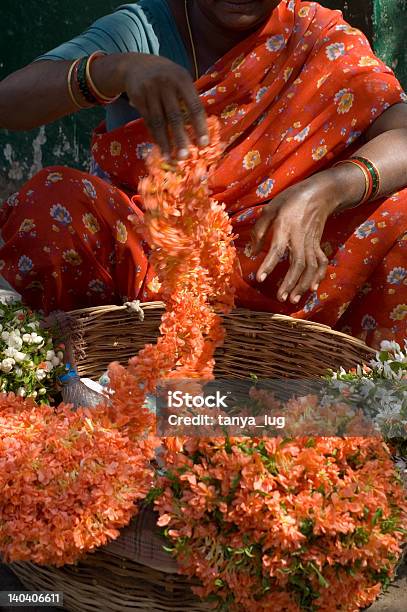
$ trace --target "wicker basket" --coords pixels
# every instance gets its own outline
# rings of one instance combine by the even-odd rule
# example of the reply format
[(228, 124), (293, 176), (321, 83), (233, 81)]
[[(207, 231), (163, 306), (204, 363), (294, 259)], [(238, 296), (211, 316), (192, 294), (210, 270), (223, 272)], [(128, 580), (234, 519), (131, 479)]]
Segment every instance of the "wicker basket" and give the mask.
[[(216, 373), (219, 378), (246, 378), (250, 372), (260, 377), (316, 378), (325, 373), (328, 368), (350, 368), (371, 358), (373, 351), (360, 341), (322, 325), (285, 316), (238, 309), (224, 318), (227, 331), (226, 343), (216, 353)], [(154, 570), (102, 550), (86, 557), (78, 566), (59, 569), (37, 567), (31, 564), (14, 564), (12, 568), (28, 589), (64, 591), (66, 609), (76, 612), (103, 610), (118, 612), (128, 609), (140, 610), (196, 612), (209, 609), (192, 595), (189, 581), (179, 576)], [(132, 311), (125, 307), (111, 306), (75, 311), (59, 321), (80, 375), (95, 378), (101, 375), (112, 360), (124, 363), (148, 342), (153, 342), (157, 336), (163, 307), (162, 303), (144, 303)]]
[[(325, 325), (284, 316), (241, 309), (237, 309), (224, 318), (227, 334), (224, 346), (218, 349), (216, 355), (216, 376), (224, 378), (246, 378), (250, 372), (262, 378), (285, 377), (296, 379), (320, 377), (329, 368), (336, 369), (340, 367), (350, 368), (361, 361), (370, 359), (374, 353), (361, 341), (336, 331)], [(106, 306), (70, 312), (69, 318), (60, 319), (63, 333), (68, 339), (79, 374), (84, 377), (97, 378), (106, 370), (108, 364), (113, 361), (124, 363), (148, 342), (154, 342), (157, 336), (164, 305), (159, 302), (141, 304), (138, 310), (130, 310), (123, 306)]]
[(86, 557), (84, 561), (75, 566), (67, 566), (60, 569), (41, 567), (28, 563), (16, 563), (10, 567), (28, 590), (64, 592), (64, 609), (74, 612), (121, 612), (128, 610), (163, 612), (201, 612), (210, 608), (195, 597), (190, 588), (191, 582), (185, 578), (176, 574), (166, 574), (128, 560), (124, 560), (114, 555), (99, 551)]

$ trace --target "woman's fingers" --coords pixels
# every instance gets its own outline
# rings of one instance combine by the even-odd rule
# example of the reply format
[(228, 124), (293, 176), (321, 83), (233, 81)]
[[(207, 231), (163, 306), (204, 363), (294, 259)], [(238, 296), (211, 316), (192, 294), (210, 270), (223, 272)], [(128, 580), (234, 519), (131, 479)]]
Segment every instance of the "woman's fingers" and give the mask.
[(303, 274), (307, 266), (307, 262), (305, 256), (305, 249), (295, 243), (291, 245), (290, 250), (291, 254), (290, 259), (290, 265), (285, 277), (279, 288), (277, 295), (278, 299), (285, 301), (296, 285)]
[(177, 153), (177, 157), (180, 159), (186, 159), (188, 156), (188, 151), (190, 143), (185, 128), (184, 117), (178, 97), (175, 91), (169, 89), (162, 99), (162, 104), (164, 107), (170, 134), (174, 143)]
[[(256, 275), (257, 282), (263, 282), (266, 278), (274, 269), (284, 256), (286, 252), (288, 244), (288, 235), (278, 227), (274, 228), (274, 232), (269, 250), (266, 256), (260, 265)], [(266, 227), (262, 222), (257, 229), (257, 238), (263, 243), (269, 227), (269, 222)]]
[(191, 86), (186, 86), (180, 89), (179, 94), (185, 102), (187, 110), (187, 118), (191, 123), (195, 133), (198, 146), (207, 146), (209, 143), (209, 138), (206, 113), (198, 94), (192, 82)]
[(302, 296), (309, 290), (314, 291), (318, 289), (319, 284), (325, 276), (328, 263), (328, 260), (319, 245), (319, 241), (315, 239), (314, 243), (306, 247), (305, 254), (305, 268), (295, 287), (291, 290), (290, 301), (295, 304), (299, 302)]
[[(187, 89), (183, 94), (185, 101), (189, 98), (187, 105), (187, 112), (175, 88), (168, 88), (165, 93), (154, 90), (150, 90), (147, 103), (149, 116), (148, 125), (157, 143), (160, 147), (164, 155), (169, 156), (173, 145), (176, 149), (178, 159), (184, 159), (188, 158), (190, 143), (186, 129), (186, 121), (190, 121), (194, 128), (198, 144), (203, 147), (209, 144), (206, 115), (196, 92), (194, 97)], [(194, 86), (191, 81), (191, 89)]]
[(264, 241), (272, 223), (276, 215), (276, 207), (273, 207), (270, 203), (263, 208), (262, 213), (260, 217), (256, 222), (251, 234), (252, 248), (253, 255), (257, 255), (263, 247)]
[(154, 139), (160, 148), (163, 156), (169, 158), (171, 153), (171, 146), (169, 138), (167, 123), (167, 118), (161, 100), (159, 93), (155, 88), (148, 88), (146, 97), (145, 110), (138, 105), (138, 110), (142, 116), (143, 116)]
[(274, 269), (284, 256), (287, 248), (287, 243), (283, 241), (279, 241), (271, 245), (271, 246), (265, 258), (259, 268), (256, 275), (256, 280), (259, 282), (263, 282), (267, 277)]
[(319, 265), (314, 251), (312, 249), (305, 255), (305, 268), (302, 274), (297, 281), (296, 285), (291, 289), (290, 287), (290, 301), (295, 304), (299, 302), (304, 293), (310, 289), (313, 281), (316, 275)]
[(316, 249), (316, 256), (318, 263), (318, 269), (312, 281), (310, 289), (316, 292), (318, 288), (321, 281), (325, 278), (327, 269), (329, 262), (328, 258), (322, 250), (319, 243)]
[(185, 124), (191, 123), (198, 146), (208, 146), (209, 140), (206, 113), (191, 77), (187, 70), (164, 57), (145, 54), (128, 54), (125, 73), (125, 89), (130, 101), (130, 105), (137, 109), (146, 122), (155, 140), (165, 155), (169, 156), (174, 144), (178, 154), (178, 158), (182, 159), (188, 157), (189, 141)]
[(277, 292), (277, 296), (280, 301), (285, 301), (290, 297), (291, 303), (297, 304), (306, 291), (312, 290), (316, 291), (321, 281), (325, 276), (328, 264), (328, 260), (320, 246), (321, 239), (330, 209), (329, 203), (331, 195), (324, 184), (310, 179), (293, 185), (275, 197), (269, 204), (264, 207), (262, 215), (255, 224), (252, 234), (253, 250), (256, 255), (264, 248), (265, 243), (269, 238), (269, 230), (272, 223), (273, 232), (270, 248), (256, 275), (257, 281), (262, 282), (273, 271), (277, 264), (284, 256), (288, 248), (290, 256), (290, 264), (285, 276)]

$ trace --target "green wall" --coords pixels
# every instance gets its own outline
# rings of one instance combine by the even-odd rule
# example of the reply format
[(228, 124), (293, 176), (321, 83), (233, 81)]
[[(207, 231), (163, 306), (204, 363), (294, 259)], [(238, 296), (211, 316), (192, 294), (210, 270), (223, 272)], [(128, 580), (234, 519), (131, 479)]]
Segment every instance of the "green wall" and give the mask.
[[(1, 25), (0, 46), (0, 79), (28, 63), (42, 53), (71, 38), (83, 30), (97, 18), (108, 13), (125, 2), (118, 0), (0, 0), (0, 21)], [(78, 167), (85, 167), (89, 159), (89, 141), (92, 128), (103, 118), (103, 110), (97, 109), (82, 112), (51, 125), (25, 133), (11, 133), (4, 130), (0, 131), (0, 195), (8, 192), (35, 173), (39, 169), (47, 165), (62, 163)]]
[(407, 89), (407, 0), (375, 0), (374, 5), (373, 17), (374, 31), (374, 44), (377, 54), (384, 59), (387, 64), (393, 68), (406, 89)]
[[(0, 19), (1, 27), (0, 50), (0, 79), (29, 62), (43, 52), (70, 38), (84, 29), (97, 18), (126, 2), (118, 0), (0, 0)], [(26, 133), (11, 133), (4, 130), (0, 132), (0, 196), (11, 191), (43, 166), (54, 164), (65, 164), (85, 168), (89, 160), (88, 148), (91, 131), (103, 116), (103, 112), (98, 109), (80, 113), (49, 126)], [(342, 8), (348, 20), (365, 31), (372, 39), (372, 11), (375, 28), (373, 37), (377, 52), (394, 68), (407, 88), (407, 49), (403, 28), (407, 15), (407, 0), (321, 0), (321, 3), (331, 8)]]

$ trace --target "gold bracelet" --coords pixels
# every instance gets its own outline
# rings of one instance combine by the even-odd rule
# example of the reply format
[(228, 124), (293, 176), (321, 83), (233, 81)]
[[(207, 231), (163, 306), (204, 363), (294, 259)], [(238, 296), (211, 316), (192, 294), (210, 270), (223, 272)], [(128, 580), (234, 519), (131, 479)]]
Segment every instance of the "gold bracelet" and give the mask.
[(102, 51), (96, 51), (90, 55), (87, 61), (86, 66), (86, 79), (89, 87), (92, 93), (98, 100), (100, 102), (104, 104), (109, 104), (117, 100), (121, 95), (111, 97), (104, 95), (100, 91), (96, 86), (91, 76), (90, 72), (90, 68), (93, 61), (95, 58), (104, 56), (108, 55)]
[(80, 104), (75, 97), (72, 87), (72, 75), (74, 70), (76, 66), (80, 60), (76, 59), (71, 65), (68, 72), (67, 81), (69, 96), (73, 104), (80, 110), (81, 110), (87, 107)]

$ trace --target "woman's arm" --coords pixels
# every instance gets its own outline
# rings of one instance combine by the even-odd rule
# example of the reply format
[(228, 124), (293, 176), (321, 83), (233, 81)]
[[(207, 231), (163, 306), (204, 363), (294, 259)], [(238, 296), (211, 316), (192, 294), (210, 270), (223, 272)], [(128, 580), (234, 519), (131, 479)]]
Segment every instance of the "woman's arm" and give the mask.
[[(134, 52), (107, 55), (92, 62), (92, 77), (99, 90), (110, 98), (127, 91), (130, 104), (137, 109), (146, 122), (155, 140), (162, 150), (164, 155), (169, 155), (172, 148), (169, 137), (170, 132), (180, 158), (187, 158), (189, 141), (186, 133), (181, 102), (184, 102), (199, 145), (206, 146), (209, 141), (205, 113), (191, 77), (186, 69), (163, 57)], [(12, 74), (0, 83), (0, 127), (12, 130), (27, 130), (49, 123), (78, 110), (69, 96), (67, 80), (71, 61), (38, 61)], [(84, 107), (89, 106), (81, 94), (77, 85), (73, 82), (74, 96)]]
[[(267, 239), (271, 226), (273, 230), (270, 246), (265, 258), (259, 267), (256, 277), (260, 283), (272, 272), (288, 248), (290, 252), (290, 267), (277, 293), (278, 297), (282, 302), (288, 299), (295, 304), (299, 302), (303, 294), (310, 289), (315, 291), (326, 272), (328, 261), (320, 246), (321, 238), (327, 219), (332, 213), (354, 206), (362, 199), (365, 187), (365, 179), (361, 170), (352, 164), (344, 164), (321, 172), (285, 190), (264, 207), (262, 215), (255, 225), (253, 234), (254, 252), (258, 254)], [(388, 195), (407, 186), (407, 104), (398, 104), (384, 112), (369, 129), (366, 135), (368, 141), (354, 155), (366, 157), (374, 163), (380, 173), (381, 185), (377, 197)]]
[[(393, 106), (385, 111), (372, 125), (366, 133), (367, 143), (362, 146), (354, 155), (365, 157), (374, 163), (379, 170), (381, 181), (381, 187), (376, 197), (384, 196), (407, 186), (407, 104), (401, 103)], [(351, 164), (345, 164), (330, 170), (333, 182), (341, 189), (337, 195), (340, 201), (337, 208), (341, 210), (353, 205), (362, 199), (364, 188), (364, 179), (360, 170)]]
[(24, 130), (29, 130), (54, 121), (78, 110), (69, 97), (67, 82), (67, 77), (71, 61), (48, 61), (35, 62), (15, 72), (0, 82), (0, 128), (19, 131)]

